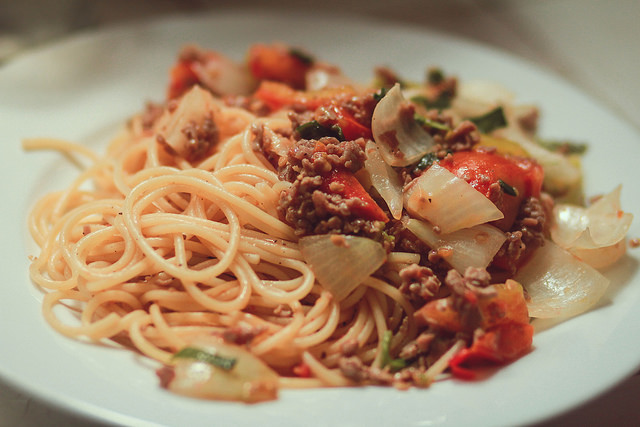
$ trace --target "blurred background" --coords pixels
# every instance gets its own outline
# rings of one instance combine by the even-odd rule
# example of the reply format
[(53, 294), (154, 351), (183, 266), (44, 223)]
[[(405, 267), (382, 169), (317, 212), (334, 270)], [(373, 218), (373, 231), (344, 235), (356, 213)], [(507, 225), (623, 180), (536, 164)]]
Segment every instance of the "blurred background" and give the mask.
[[(202, 12), (213, 13), (227, 9), (248, 9), (261, 8), (306, 11), (322, 10), (360, 18), (374, 18), (436, 31), (486, 44), (511, 53), (555, 73), (590, 94), (640, 130), (640, 31), (637, 23), (640, 19), (640, 0), (408, 0), (325, 0), (308, 4), (300, 0), (282, 0), (268, 1), (236, 0), (231, 3), (212, 0), (41, 0), (0, 0), (0, 66), (34, 49), (41, 49), (66, 37), (80, 36), (85, 32), (165, 15)], [(543, 426), (621, 425), (640, 425), (640, 409), (636, 404), (640, 391), (640, 376), (636, 375), (602, 397)], [(23, 394), (0, 380), (0, 426), (85, 426), (89, 424)]]
[(301, 0), (236, 0), (229, 2), (218, 0), (20, 0), (0, 0), (0, 63), (31, 48), (53, 42), (70, 34), (167, 14), (259, 7), (273, 9), (313, 11), (319, 9), (359, 17), (389, 20), (439, 31), (485, 43), (513, 53), (559, 74), (598, 98), (640, 129), (640, 85), (637, 80), (640, 67), (640, 32), (637, 23), (640, 18), (640, 0), (393, 0), (324, 0), (320, 2), (305, 2)]

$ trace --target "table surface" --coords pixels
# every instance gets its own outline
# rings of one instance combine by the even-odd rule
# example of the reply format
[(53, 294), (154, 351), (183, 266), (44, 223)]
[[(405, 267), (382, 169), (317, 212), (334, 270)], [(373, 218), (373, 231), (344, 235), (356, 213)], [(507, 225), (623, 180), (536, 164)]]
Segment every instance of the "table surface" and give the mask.
[[(482, 1), (460, 0), (441, 1), (429, 0), (396, 0), (393, 7), (383, 0), (324, 0), (322, 6), (329, 11), (334, 7), (366, 17), (385, 18), (482, 42), (529, 60), (564, 77), (595, 97), (640, 130), (640, 32), (636, 24), (640, 16), (640, 0), (618, 0), (614, 2), (602, 0), (490, 0)], [(192, 11), (223, 7), (223, 1), (191, 0), (140, 1), (116, 0), (105, 2), (90, 2), (79, 0), (62, 0), (43, 4), (37, 0), (23, 0), (19, 2), (0, 1), (0, 64), (36, 45), (53, 41), (75, 31), (97, 29), (116, 23), (182, 11)], [(598, 399), (537, 427), (599, 425), (640, 425), (640, 409), (636, 402), (640, 392), (640, 374), (627, 379)], [(0, 380), (0, 426), (89, 426), (88, 422), (60, 411), (17, 390)], [(281, 7), (289, 10), (299, 7), (299, 0), (277, 0), (269, 3), (271, 7)], [(264, 3), (248, 0), (236, 0), (233, 7), (247, 8)]]

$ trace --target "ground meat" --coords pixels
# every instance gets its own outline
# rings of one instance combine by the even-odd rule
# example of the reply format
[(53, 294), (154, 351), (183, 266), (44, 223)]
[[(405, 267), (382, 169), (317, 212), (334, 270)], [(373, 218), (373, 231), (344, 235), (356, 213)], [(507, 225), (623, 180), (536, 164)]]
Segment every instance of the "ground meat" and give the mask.
[(308, 140), (302, 139), (296, 142), (290, 151), (287, 160), (279, 170), (279, 177), (294, 184), (286, 191), (282, 192), (279, 202), (278, 210), (282, 218), (293, 227), (298, 235), (335, 233), (363, 235), (371, 237), (380, 235), (385, 224), (375, 221), (371, 221), (360, 218), (352, 213), (354, 207), (362, 203), (359, 199), (353, 198), (348, 199), (338, 194), (330, 194), (322, 190), (323, 176), (332, 170), (337, 169), (355, 172), (363, 167), (365, 158), (363, 146), (365, 142), (362, 138), (352, 141), (340, 141), (331, 137), (325, 137), (318, 140)]
[(544, 244), (545, 238), (548, 234), (548, 223), (547, 218), (552, 207), (549, 203), (545, 201), (548, 197), (543, 194), (540, 198), (532, 197), (525, 199), (521, 205), (511, 230), (507, 233), (507, 239), (496, 255), (496, 258), (500, 259), (500, 267), (514, 274), (519, 265), (537, 248)]
[(421, 305), (432, 299), (438, 292), (441, 282), (430, 268), (413, 264), (400, 270), (399, 274), (402, 281), (399, 290), (413, 302)]
[(223, 101), (227, 106), (231, 107), (235, 107), (244, 109), (250, 112), (259, 117), (263, 117), (271, 113), (270, 107), (263, 101), (257, 98), (252, 96), (238, 95), (223, 95)]
[(442, 140), (437, 140), (436, 143), (440, 144), (442, 148), (448, 151), (453, 152), (468, 150), (479, 142), (480, 135), (475, 124), (466, 120), (460, 123), (452, 130), (447, 132)]
[(385, 88), (389, 88), (393, 87), (397, 83), (402, 83), (400, 78), (395, 71), (388, 67), (380, 66), (374, 69), (374, 73), (376, 77), (380, 82), (380, 85)]
[(236, 325), (228, 328), (223, 332), (222, 336), (225, 341), (231, 343), (241, 345), (246, 344), (253, 340), (255, 337), (265, 331), (267, 327), (262, 325), (260, 326)]
[(436, 337), (435, 333), (427, 332), (423, 332), (414, 340), (410, 342), (403, 347), (399, 353), (398, 357), (406, 360), (410, 360), (414, 359), (420, 355), (426, 354), (429, 350), (432, 342)]
[(147, 102), (144, 110), (141, 116), (141, 122), (144, 130), (148, 130), (152, 128), (155, 123), (160, 117), (164, 111), (164, 107), (160, 104), (155, 103), (151, 102)]
[(192, 122), (186, 125), (182, 130), (188, 141), (181, 154), (184, 158), (190, 161), (194, 161), (199, 159), (211, 151), (211, 150), (219, 141), (219, 131), (215, 123), (211, 118), (207, 118), (201, 123)]
[(159, 378), (161, 387), (166, 389), (175, 377), (175, 372), (173, 367), (169, 366), (164, 366), (156, 370), (156, 374)]
[(486, 288), (491, 283), (491, 276), (484, 268), (468, 267), (467, 268), (462, 276), (458, 271), (453, 269), (449, 270), (444, 281), (445, 285), (449, 287), (455, 294), (462, 296), (469, 290), (476, 292), (483, 288)]

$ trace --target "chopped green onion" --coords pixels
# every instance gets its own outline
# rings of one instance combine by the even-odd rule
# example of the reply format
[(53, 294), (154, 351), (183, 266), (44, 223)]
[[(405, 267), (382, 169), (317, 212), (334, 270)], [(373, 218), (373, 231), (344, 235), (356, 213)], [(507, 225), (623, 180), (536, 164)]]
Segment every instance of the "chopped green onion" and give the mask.
[(343, 142), (345, 138), (340, 126), (336, 124), (331, 126), (324, 126), (315, 120), (313, 120), (297, 127), (296, 130), (302, 138), (310, 140), (316, 140), (325, 137), (333, 137)]
[(418, 170), (424, 170), (431, 166), (434, 162), (438, 161), (438, 158), (436, 153), (434, 152), (430, 152), (421, 158), (416, 165), (415, 169)]
[(425, 118), (415, 113), (414, 118), (418, 123), (419, 123), (424, 126), (428, 126), (435, 129), (447, 131), (449, 131), (452, 129), (450, 127), (440, 122), (439, 122)]
[(388, 330), (384, 332), (383, 337), (381, 343), (381, 350), (382, 354), (381, 367), (384, 368), (388, 365), (392, 371), (396, 371), (402, 369), (407, 365), (405, 360), (401, 358), (392, 359), (389, 353), (390, 349), (390, 344), (392, 337), (392, 331)]
[(379, 92), (376, 92), (373, 96), (375, 101), (379, 102), (386, 94), (388, 92), (388, 88), (384, 87), (382, 87)]
[(410, 99), (414, 103), (423, 105), (426, 109), (433, 109), (442, 110), (451, 107), (451, 96), (443, 92), (438, 98), (432, 100), (424, 96), (419, 95), (415, 96)]
[(588, 145), (584, 143), (579, 143), (566, 141), (544, 140), (538, 140), (539, 144), (548, 150), (565, 154), (578, 154), (582, 155), (587, 151)]
[(443, 72), (440, 68), (434, 67), (428, 69), (427, 74), (427, 83), (430, 84), (434, 85), (440, 83), (444, 80), (444, 74)]
[(289, 50), (289, 54), (295, 57), (305, 64), (310, 65), (314, 63), (315, 61), (314, 57), (307, 53), (299, 49), (295, 48), (290, 48)]
[(173, 358), (184, 358), (193, 359), (204, 362), (229, 372), (235, 365), (237, 360), (234, 358), (230, 358), (209, 353), (205, 351), (192, 347), (185, 347), (173, 355)]
[(473, 122), (481, 133), (488, 134), (494, 130), (507, 126), (507, 121), (503, 110), (501, 106), (499, 106), (485, 114), (477, 117), (472, 118), (468, 119)]
[(508, 184), (504, 181), (501, 179), (499, 179), (498, 182), (503, 192), (508, 195), (516, 197), (518, 196), (518, 192), (516, 188)]

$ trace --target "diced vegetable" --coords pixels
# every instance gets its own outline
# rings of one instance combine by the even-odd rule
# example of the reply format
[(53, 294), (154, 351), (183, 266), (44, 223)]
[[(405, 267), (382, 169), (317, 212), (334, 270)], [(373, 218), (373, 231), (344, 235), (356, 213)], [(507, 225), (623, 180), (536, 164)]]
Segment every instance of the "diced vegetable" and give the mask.
[(471, 368), (475, 366), (482, 366), (490, 363), (497, 364), (507, 363), (522, 356), (531, 350), (534, 328), (528, 323), (506, 323), (487, 330), (482, 334), (475, 336), (471, 347), (463, 350), (453, 357), (449, 364), (452, 374), (458, 378), (471, 380), (476, 378), (476, 374)]
[(412, 216), (425, 219), (439, 227), (441, 232), (445, 234), (484, 223), (498, 220), (504, 217), (503, 213), (486, 197), (466, 182), (438, 164), (434, 164), (424, 173), (415, 179), (405, 188), (404, 199), (405, 208)]
[(402, 188), (402, 184), (398, 175), (395, 170), (384, 161), (379, 153), (375, 143), (372, 141), (368, 141), (365, 148), (367, 158), (365, 161), (365, 168), (368, 173), (372, 185), (384, 200), (392, 215), (396, 219), (400, 219), (402, 215), (403, 203)]
[(313, 62), (311, 57), (299, 50), (291, 49), (284, 45), (276, 44), (272, 45), (256, 44), (250, 48), (248, 62), (252, 75), (259, 80), (268, 80), (281, 82), (295, 89), (305, 89), (306, 73), (310, 68)]
[(388, 222), (389, 218), (368, 193), (352, 173), (343, 169), (334, 169), (324, 176), (320, 190), (328, 194), (337, 194), (348, 200), (357, 201), (351, 207), (351, 211), (359, 217), (370, 220)]
[(498, 106), (492, 110), (482, 115), (469, 118), (469, 120), (473, 122), (481, 133), (488, 134), (493, 131), (497, 129), (505, 127), (507, 125), (507, 121), (502, 107)]
[(442, 254), (447, 254), (443, 258), (454, 268), (462, 274), (469, 267), (486, 268), (490, 263), (506, 239), (505, 233), (490, 224), (481, 224), (468, 228), (461, 229), (451, 233), (446, 234), (434, 232), (432, 224), (415, 219), (410, 219), (404, 224), (410, 231), (431, 248)]
[(632, 214), (623, 212), (620, 205), (620, 197), (621, 185), (601, 198), (588, 208), (566, 204), (559, 204), (554, 207), (554, 218), (551, 230), (551, 236), (554, 242), (580, 258), (595, 268), (603, 268), (615, 262), (625, 253), (626, 247), (624, 240), (633, 218)]
[(528, 305), (531, 317), (547, 318), (575, 316), (588, 310), (599, 300), (605, 292), (609, 284), (609, 280), (592, 267), (581, 261), (551, 241), (546, 241), (544, 245), (536, 250), (528, 261), (516, 274), (514, 279), (525, 287), (530, 298)]
[(173, 359), (174, 376), (167, 386), (173, 392), (193, 397), (209, 399), (237, 400), (251, 403), (275, 399), (277, 396), (279, 376), (274, 371), (258, 358), (242, 347), (224, 342), (222, 338), (210, 336), (198, 338), (187, 347), (176, 353)]
[(386, 252), (381, 244), (369, 238), (346, 235), (328, 234), (302, 237), (299, 242), (300, 249), (305, 260), (310, 266), (320, 284), (333, 295), (337, 301), (341, 301), (386, 261)]
[(504, 219), (494, 224), (504, 230), (509, 230), (517, 214), (522, 201), (526, 198), (532, 196), (539, 196), (542, 185), (544, 173), (542, 167), (532, 160), (522, 157), (517, 157), (481, 150), (474, 150), (470, 151), (460, 151), (452, 154), (443, 159), (439, 164), (467, 182), (474, 188), (490, 199), (492, 191), (497, 191), (491, 187), (498, 183), (500, 191), (505, 194), (501, 197), (495, 198), (497, 208), (504, 214)]
[(214, 116), (215, 102), (211, 93), (198, 86), (192, 86), (179, 100), (178, 106), (173, 110), (168, 110), (161, 116), (156, 125), (157, 131), (171, 150), (181, 156), (187, 158), (202, 154), (211, 147), (203, 145), (194, 144), (183, 130), (189, 126), (195, 124), (201, 125), (206, 120), (213, 120)]
[(484, 294), (474, 295), (468, 299), (476, 311), (472, 314), (460, 312), (460, 305), (455, 303), (453, 296), (430, 301), (417, 311), (415, 315), (416, 319), (424, 325), (428, 325), (452, 332), (472, 332), (479, 328), (487, 330), (502, 325), (513, 323), (529, 324), (529, 313), (522, 286), (514, 280), (508, 280), (503, 284), (496, 284), (488, 286)]
[(404, 99), (400, 86), (396, 83), (378, 103), (373, 113), (371, 129), (373, 134), (373, 138), (377, 144), (383, 158), (390, 166), (406, 166), (416, 162), (428, 152), (434, 144), (432, 136), (424, 130), (414, 117), (414, 110), (409, 102)]

